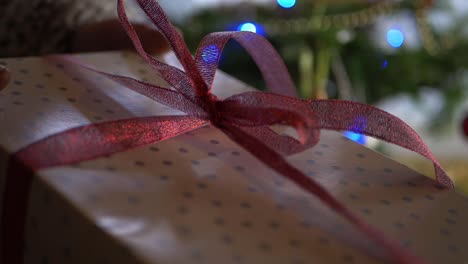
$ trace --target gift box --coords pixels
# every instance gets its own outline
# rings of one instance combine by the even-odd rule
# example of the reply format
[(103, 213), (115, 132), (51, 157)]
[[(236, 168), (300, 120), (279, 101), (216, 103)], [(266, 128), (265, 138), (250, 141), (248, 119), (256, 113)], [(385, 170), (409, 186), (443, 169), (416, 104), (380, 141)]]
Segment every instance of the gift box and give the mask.
[[(416, 134), (400, 121), (377, 109), (355, 103), (331, 101), (302, 101), (283, 94), (282, 86), (291, 87), (279, 59), (264, 41), (251, 33), (213, 35), (205, 39), (194, 60), (155, 1), (137, 1), (170, 42), (175, 52), (158, 59), (174, 65), (179, 58), (186, 73), (152, 60), (142, 49), (125, 16), (123, 1), (119, 1), (119, 14), (142, 59), (132, 52), (103, 53), (0, 60), (13, 72), (11, 84), (0, 94), (0, 144), (2, 211), (1, 257), (4, 263), (345, 263), (465, 263), (468, 259), (468, 253), (464, 249), (468, 231), (462, 224), (467, 217), (468, 199), (450, 190), (451, 182)], [(323, 132), (318, 143), (317, 128), (342, 129), (353, 118), (361, 122), (349, 129), (373, 135), (416, 151), (434, 162), (438, 183), (345, 138), (338, 132)], [(280, 94), (252, 93), (250, 88), (220, 72), (216, 76), (212, 93), (208, 88), (221, 49), (228, 38), (235, 38), (252, 54), (267, 80)], [(282, 124), (294, 127), (304, 145), (297, 145), (293, 137), (278, 136), (291, 131), (277, 129), (278, 135), (267, 129), (271, 124)], [(149, 82), (154, 86), (122, 77), (127, 76)], [(168, 81), (176, 90), (165, 89)]]
[[(306, 193), (264, 165), (212, 126), (206, 126), (165, 141), (80, 163), (36, 171), (30, 192), (26, 214), (24, 258), (25, 263), (381, 263), (386, 259), (378, 246), (371, 242), (340, 217), (322, 205), (318, 199)], [(436, 187), (434, 181), (345, 138), (340, 133), (324, 131), (318, 145), (287, 160), (316, 180), (357, 214), (411, 251), (432, 263), (463, 263), (468, 260), (468, 253), (464, 248), (468, 239), (468, 228), (463, 224), (468, 218), (468, 200), (454, 192)], [(176, 112), (101, 76), (79, 69), (56, 56), (43, 58), (2, 59), (12, 73), (12, 82), (0, 95), (0, 111), (1, 181), (5, 182), (7, 157), (22, 147), (48, 135), (81, 125), (139, 116), (178, 114)], [(163, 82), (132, 52), (117, 52), (77, 55), (73, 57), (99, 69), (109, 69), (113, 72), (157, 83)], [(215, 92), (224, 97), (250, 88), (220, 72), (216, 77)], [(169, 54), (162, 59), (173, 62), (174, 57)]]

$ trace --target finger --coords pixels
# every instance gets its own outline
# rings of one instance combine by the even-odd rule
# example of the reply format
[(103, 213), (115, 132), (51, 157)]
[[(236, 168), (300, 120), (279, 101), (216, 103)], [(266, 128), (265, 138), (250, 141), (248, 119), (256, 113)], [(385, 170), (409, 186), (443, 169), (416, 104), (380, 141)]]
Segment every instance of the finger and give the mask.
[(0, 65), (0, 91), (6, 87), (10, 80), (10, 74), (6, 67), (2, 65)]
[[(73, 43), (72, 52), (89, 52), (100, 51), (123, 50), (133, 49), (133, 45), (131, 41), (124, 31), (118, 20), (110, 20), (88, 25), (82, 27), (78, 30)], [(164, 37), (158, 31), (143, 24), (136, 24), (134, 26), (144, 45), (148, 52), (155, 55), (164, 53), (170, 49), (168, 44)]]

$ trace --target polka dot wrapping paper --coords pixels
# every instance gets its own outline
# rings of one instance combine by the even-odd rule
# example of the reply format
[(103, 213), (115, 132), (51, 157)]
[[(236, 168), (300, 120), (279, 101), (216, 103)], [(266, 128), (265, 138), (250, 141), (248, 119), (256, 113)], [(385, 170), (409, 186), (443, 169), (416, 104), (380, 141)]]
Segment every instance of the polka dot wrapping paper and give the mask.
[[(269, 169), (213, 127), (207, 126), (163, 142), (73, 165), (41, 170), (36, 173), (27, 211), (25, 256), (25, 263), (152, 263), (156, 264), (203, 263), (265, 263), (298, 264), (321, 263), (385, 263), (386, 258), (381, 249), (313, 197)], [(414, 253), (431, 263), (468, 263), (468, 226), (468, 199), (454, 192), (435, 187), (433, 181), (389, 159), (344, 138), (339, 133), (323, 131), (319, 145), (287, 159), (323, 185), (357, 214)], [(44, 137), (76, 126), (137, 116), (163, 115), (174, 114), (172, 110), (98, 75), (72, 66), (59, 56), (39, 58), (0, 59), (12, 72), (12, 82), (0, 95), (0, 192), (4, 190), (5, 170), (8, 155), (28, 144)], [(99, 69), (161, 84), (161, 80), (135, 54), (127, 52), (81, 54), (74, 57)], [(216, 94), (225, 97), (251, 88), (219, 72), (215, 84)], [(172, 62), (175, 58), (169, 53), (162, 59)]]

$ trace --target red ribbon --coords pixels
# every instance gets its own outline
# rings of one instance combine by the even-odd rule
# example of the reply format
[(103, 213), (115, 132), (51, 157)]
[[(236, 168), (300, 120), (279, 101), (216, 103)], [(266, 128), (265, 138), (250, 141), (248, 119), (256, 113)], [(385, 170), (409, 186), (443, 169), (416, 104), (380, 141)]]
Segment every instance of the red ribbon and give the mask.
[[(203, 39), (193, 59), (180, 34), (174, 28), (157, 2), (153, 0), (136, 0), (142, 9), (166, 38), (186, 72), (156, 60), (145, 51), (134, 29), (126, 16), (123, 0), (118, 0), (118, 11), (121, 22), (140, 56), (157, 71), (174, 89), (167, 89), (126, 77), (106, 73), (84, 66), (160, 103), (184, 112), (187, 116), (164, 116), (135, 118), (94, 124), (74, 128), (42, 139), (18, 151), (11, 157), (8, 169), (2, 224), (2, 256), (5, 263), (22, 263), (22, 252), (26, 211), (33, 172), (40, 169), (80, 162), (168, 139), (210, 123), (244, 148), (265, 164), (316, 197), (385, 249), (393, 263), (425, 263), (419, 258), (414, 256), (354, 214), (320, 185), (287, 162), (285, 156), (302, 151), (313, 146), (318, 142), (320, 129), (351, 130), (401, 146), (420, 154), (433, 162), (438, 183), (451, 189), (455, 186), (417, 133), (398, 118), (371, 106), (352, 102), (333, 100), (303, 100), (295, 98), (294, 85), (282, 60), (272, 46), (262, 36), (247, 32), (224, 32), (210, 34)], [(221, 100), (211, 93), (211, 89), (222, 49), (231, 38), (242, 45), (255, 61), (272, 93), (262, 92), (246, 92)], [(300, 141), (288, 136), (280, 136), (268, 127), (279, 124), (295, 127), (300, 137)], [(367, 120), (367, 127), (352, 127), (357, 117)]]

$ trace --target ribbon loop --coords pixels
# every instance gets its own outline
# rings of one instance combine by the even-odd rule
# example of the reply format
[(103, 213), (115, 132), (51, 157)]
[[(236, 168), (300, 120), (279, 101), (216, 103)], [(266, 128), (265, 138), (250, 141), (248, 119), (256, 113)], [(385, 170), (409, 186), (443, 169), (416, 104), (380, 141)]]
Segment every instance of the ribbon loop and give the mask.
[(266, 39), (259, 35), (251, 32), (218, 32), (210, 34), (203, 38), (196, 52), (195, 59), (197, 66), (207, 86), (211, 89), (221, 55), (227, 42), (232, 39), (238, 42), (249, 54), (259, 68), (266, 83), (271, 92), (287, 96), (296, 97), (296, 88), (283, 61), (280, 56), (273, 47)]

